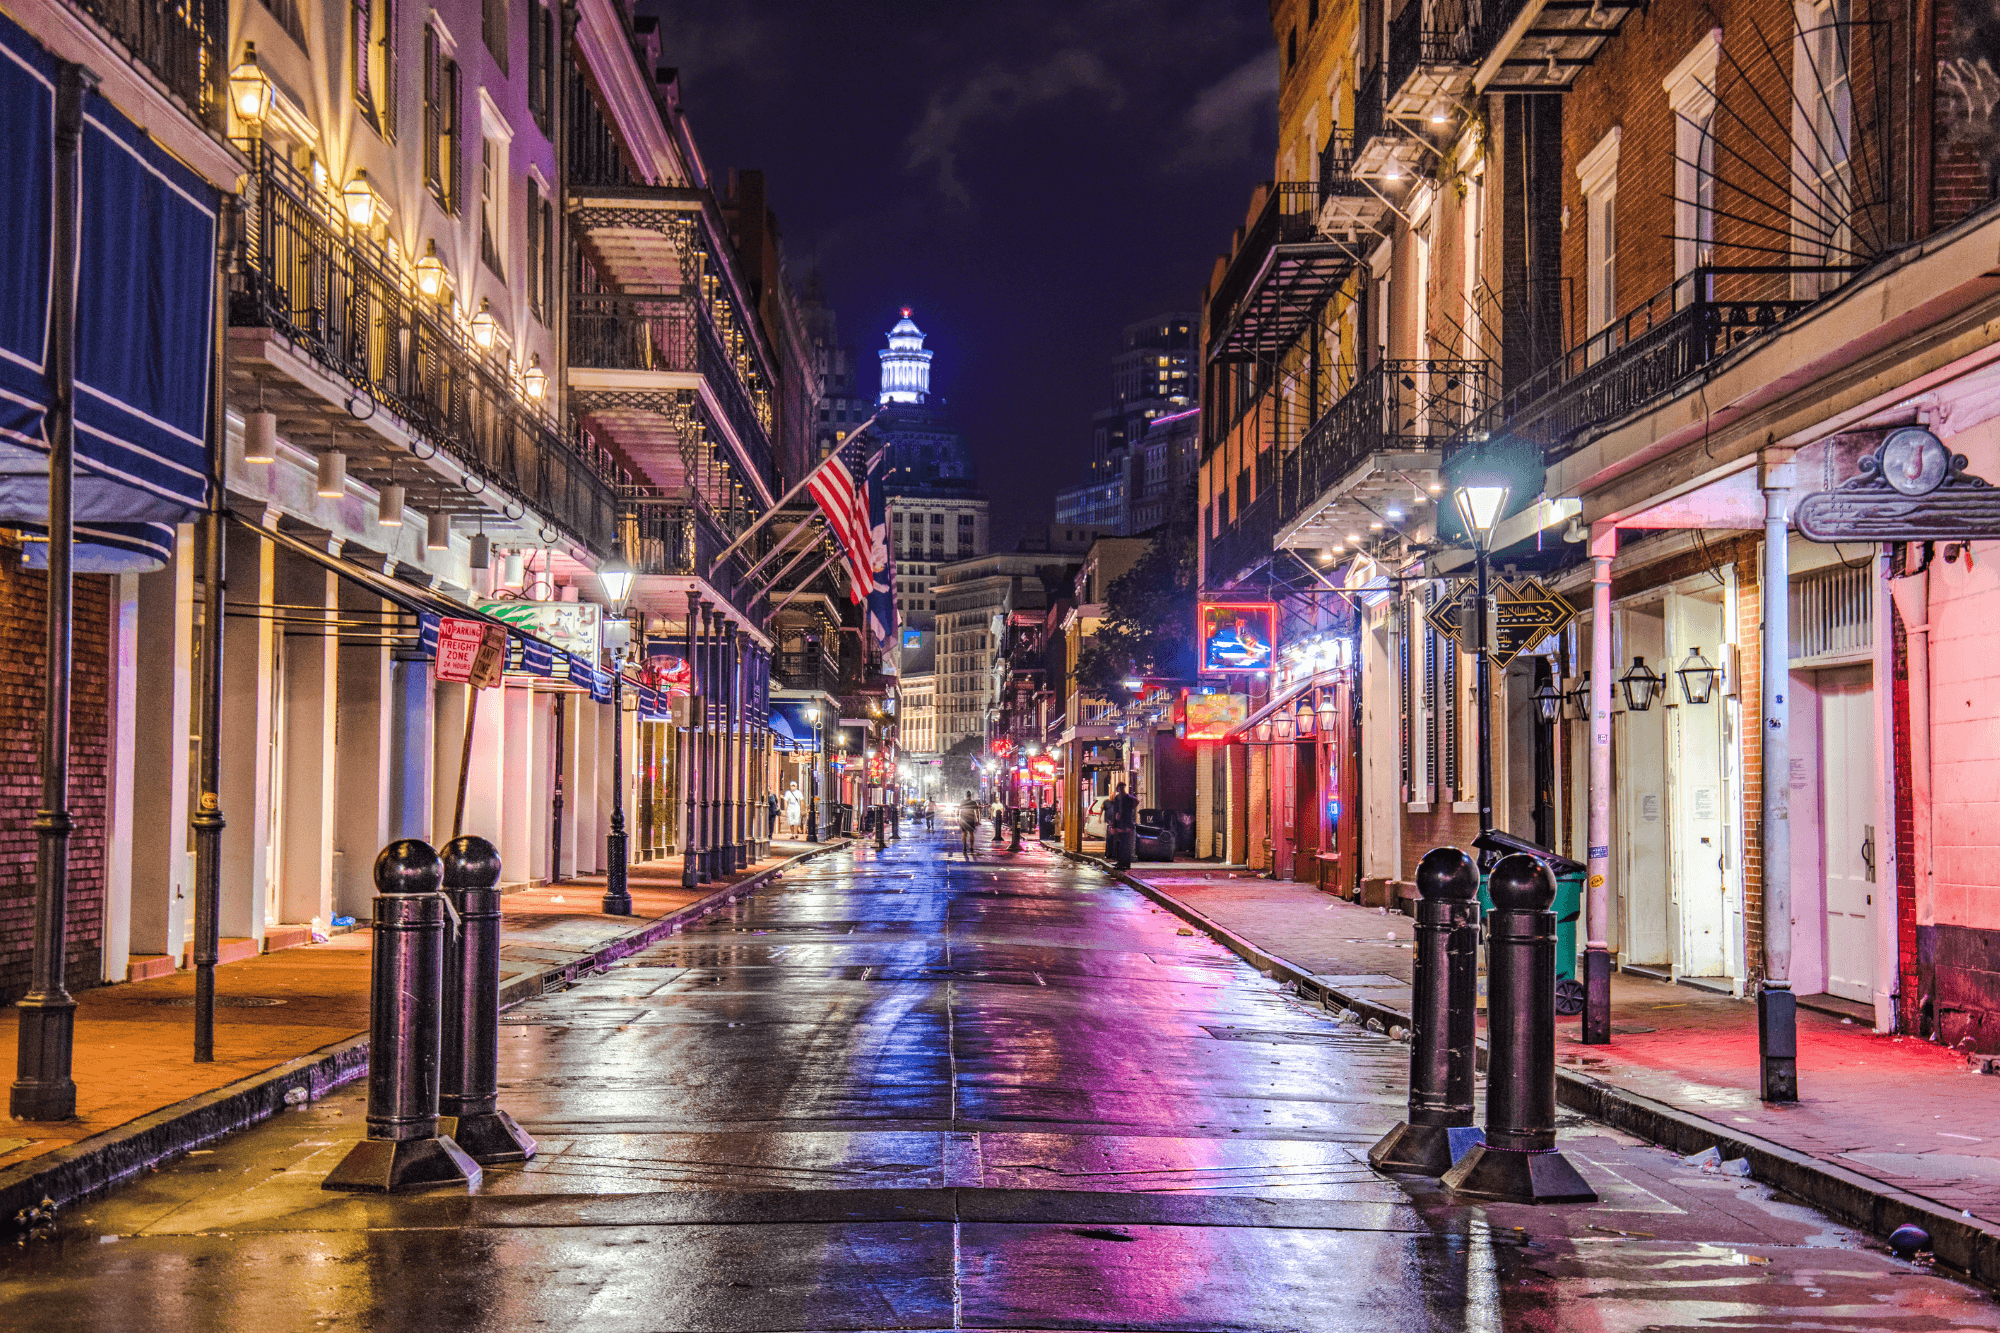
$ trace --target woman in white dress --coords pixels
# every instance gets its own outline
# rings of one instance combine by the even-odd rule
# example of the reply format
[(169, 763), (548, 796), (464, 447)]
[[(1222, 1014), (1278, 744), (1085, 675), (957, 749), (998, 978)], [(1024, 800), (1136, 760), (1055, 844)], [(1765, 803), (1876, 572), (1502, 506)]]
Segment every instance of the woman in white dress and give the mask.
[(788, 829), (792, 836), (797, 837), (801, 832), (802, 800), (798, 785), (794, 783), (787, 788), (784, 799), (784, 815)]

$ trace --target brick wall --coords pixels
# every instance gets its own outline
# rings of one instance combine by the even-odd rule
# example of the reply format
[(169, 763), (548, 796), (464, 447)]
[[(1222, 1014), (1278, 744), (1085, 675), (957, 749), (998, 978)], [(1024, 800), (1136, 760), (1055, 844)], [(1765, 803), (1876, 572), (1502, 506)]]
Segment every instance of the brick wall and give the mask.
[(2000, 52), (1994, 45), (2000, 38), (2000, 7), (1991, 0), (1935, 0), (1935, 49), (1937, 64), (1937, 111), (1932, 141), (1933, 227), (1943, 229), (1991, 201), (1995, 195), (1995, 162), (2000, 159), (2000, 126), (1996, 126), (1990, 97), (2000, 86)]
[[(12, 649), (0, 657), (0, 1000), (11, 1001), (26, 993), (30, 975), (37, 853), (33, 821), (40, 802), (40, 741), (43, 713), (44, 631), (47, 580), (43, 573), (21, 569), (19, 547), (0, 547), (0, 623)], [(73, 702), (70, 805), (76, 826), (70, 842), (67, 969), (70, 989), (92, 986), (99, 979), (103, 916), (105, 853), (104, 817), (107, 770), (110, 582), (105, 576), (79, 576), (75, 582)]]

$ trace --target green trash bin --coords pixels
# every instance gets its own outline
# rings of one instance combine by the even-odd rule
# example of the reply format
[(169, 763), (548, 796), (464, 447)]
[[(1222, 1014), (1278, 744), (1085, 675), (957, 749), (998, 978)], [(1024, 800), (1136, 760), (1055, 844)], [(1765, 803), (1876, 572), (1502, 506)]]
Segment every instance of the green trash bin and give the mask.
[[(1539, 845), (1498, 830), (1490, 830), (1475, 840), (1475, 848), (1495, 850), (1504, 855), (1518, 852), (1529, 854), (1549, 865), (1557, 881), (1557, 893), (1553, 907), (1557, 920), (1557, 973), (1555, 1006), (1557, 1014), (1570, 1017), (1582, 1013), (1585, 992), (1576, 974), (1577, 938), (1587, 866)], [(1482, 917), (1493, 909), (1483, 870), (1478, 894)]]

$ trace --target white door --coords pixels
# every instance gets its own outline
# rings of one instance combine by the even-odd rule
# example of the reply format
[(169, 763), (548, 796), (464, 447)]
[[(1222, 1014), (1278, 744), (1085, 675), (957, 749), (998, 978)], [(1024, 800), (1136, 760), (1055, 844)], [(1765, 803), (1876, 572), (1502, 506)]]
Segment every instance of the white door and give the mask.
[(1620, 858), (1617, 882), (1621, 906), (1622, 942), (1621, 963), (1645, 966), (1667, 966), (1675, 959), (1669, 918), (1668, 843), (1664, 709), (1657, 700), (1643, 713), (1626, 709), (1622, 689), (1615, 683), (1631, 670), (1634, 657), (1642, 657), (1649, 668), (1659, 672), (1664, 646), (1664, 624), (1660, 607), (1628, 610), (1620, 615), (1621, 651), (1614, 659), (1614, 731), (1613, 786), (1616, 801)]
[(1820, 673), (1822, 747), (1821, 820), (1825, 874), (1827, 992), (1862, 1003), (1873, 1000), (1875, 935), (1873, 920), (1879, 849), (1874, 710), (1870, 668), (1861, 666)]
[(1719, 978), (1726, 974), (1726, 867), (1725, 854), (1726, 800), (1723, 753), (1723, 702), (1719, 688), (1705, 704), (1690, 704), (1679, 671), (1697, 648), (1711, 664), (1721, 659), (1723, 608), (1721, 600), (1671, 593), (1667, 600), (1668, 641), (1666, 659), (1654, 668), (1667, 678), (1663, 700), (1668, 721), (1668, 801), (1670, 812), (1673, 916), (1678, 926), (1676, 975)]

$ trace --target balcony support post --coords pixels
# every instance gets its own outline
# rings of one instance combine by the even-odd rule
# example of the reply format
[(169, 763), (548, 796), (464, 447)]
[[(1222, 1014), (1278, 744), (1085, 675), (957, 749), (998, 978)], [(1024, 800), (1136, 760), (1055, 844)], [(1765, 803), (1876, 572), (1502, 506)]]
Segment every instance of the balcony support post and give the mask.
[(722, 841), (719, 802), (723, 756), (720, 731), (721, 711), (719, 622), (722, 616), (714, 606), (705, 610), (704, 659), (706, 681), (703, 735), (705, 749), (703, 783), (704, 876), (712, 881), (724, 873), (721, 852)]
[(1611, 693), (1613, 688), (1612, 589), (1612, 561), (1616, 551), (1616, 524), (1602, 521), (1592, 526), (1590, 549), (1593, 562), (1592, 642), (1589, 703), (1589, 787), (1586, 949), (1583, 961), (1584, 1005), (1580, 1036), (1585, 1045), (1611, 1043), (1609, 924), (1610, 899), (1611, 739)]
[(689, 592), (684, 653), (689, 669), (689, 711), (685, 736), (681, 783), (685, 796), (682, 885), (690, 890), (701, 883), (698, 783), (701, 764), (699, 711), (703, 685), (698, 644), (703, 601), (696, 592)]
[(1795, 469), (1789, 451), (1768, 451), (1762, 466), (1762, 487), (1766, 503), (1763, 570), (1759, 592), (1762, 615), (1761, 676), (1762, 871), (1765, 975), (1757, 997), (1760, 1062), (1760, 1097), (1767, 1102), (1797, 1102), (1796, 1007), (1789, 977), (1792, 948), (1791, 837), (1789, 822), (1790, 765), (1787, 703), (1790, 661), (1788, 520)]
[(740, 701), (741, 666), (738, 630), (733, 621), (726, 621), (722, 627), (723, 744), (724, 748), (722, 804), (723, 825), (722, 850), (724, 874), (734, 874), (743, 864), (741, 829), (743, 773)]

